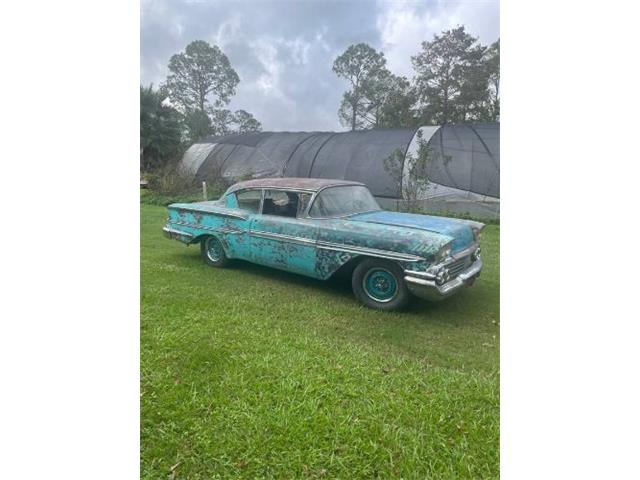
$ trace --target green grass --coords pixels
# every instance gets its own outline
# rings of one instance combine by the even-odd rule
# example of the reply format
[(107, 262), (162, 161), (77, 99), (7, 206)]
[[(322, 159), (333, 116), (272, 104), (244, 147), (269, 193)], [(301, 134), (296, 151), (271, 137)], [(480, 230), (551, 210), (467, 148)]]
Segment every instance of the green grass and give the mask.
[(488, 225), (483, 234), (484, 272), (473, 287), (446, 301), (433, 304), (417, 299), (406, 313), (387, 313), (365, 309), (354, 300), (347, 280), (321, 282), (239, 261), (224, 270), (207, 267), (200, 259), (198, 246), (188, 247), (162, 237), (165, 208), (141, 204), (141, 477), (147, 479), (179, 478), (202, 479), (229, 478), (498, 478), (499, 466), (499, 226)]
[[(149, 189), (140, 189), (140, 200), (142, 204), (161, 206), (166, 206), (172, 203), (180, 203), (199, 202), (203, 200), (202, 191), (196, 189), (194, 191), (171, 195), (159, 193)], [(208, 200), (217, 200), (224, 192), (219, 189), (209, 188), (207, 195)]]

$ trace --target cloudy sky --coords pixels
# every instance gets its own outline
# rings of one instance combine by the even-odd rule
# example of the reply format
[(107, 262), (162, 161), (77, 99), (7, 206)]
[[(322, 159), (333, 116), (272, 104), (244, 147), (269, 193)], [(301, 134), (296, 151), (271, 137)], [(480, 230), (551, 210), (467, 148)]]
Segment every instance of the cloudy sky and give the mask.
[(241, 81), (229, 108), (248, 110), (262, 123), (264, 130), (285, 131), (326, 130), (346, 130), (339, 124), (337, 112), (346, 84), (331, 71), (333, 60), (351, 44), (364, 42), (385, 53), (390, 71), (409, 77), (413, 75), (410, 58), (418, 52), (422, 41), (432, 39), (434, 34), (461, 24), (485, 45), (499, 38), (499, 0), (453, 0), (407, 1), (344, 0), (340, 1), (285, 0), (141, 0), (141, 83), (159, 85), (166, 78), (168, 61), (171, 55), (183, 50), (190, 41), (200, 39), (219, 46), (229, 58)]

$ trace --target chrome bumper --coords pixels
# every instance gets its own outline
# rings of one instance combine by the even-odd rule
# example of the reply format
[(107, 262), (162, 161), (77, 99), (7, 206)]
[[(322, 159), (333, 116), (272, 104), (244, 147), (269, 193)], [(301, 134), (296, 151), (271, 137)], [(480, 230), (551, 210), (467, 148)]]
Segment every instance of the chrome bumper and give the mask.
[(475, 262), (471, 264), (468, 268), (460, 273), (452, 280), (439, 286), (433, 276), (425, 272), (409, 271), (405, 270), (405, 275), (404, 279), (409, 290), (413, 294), (421, 298), (434, 301), (443, 299), (452, 295), (463, 287), (472, 284), (475, 279), (479, 276), (483, 266), (482, 259), (478, 258)]

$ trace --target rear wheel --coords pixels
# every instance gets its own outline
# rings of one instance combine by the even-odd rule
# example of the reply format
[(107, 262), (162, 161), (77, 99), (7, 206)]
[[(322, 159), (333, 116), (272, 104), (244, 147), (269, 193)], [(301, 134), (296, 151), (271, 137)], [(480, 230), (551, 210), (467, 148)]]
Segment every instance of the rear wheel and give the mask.
[(206, 236), (201, 242), (201, 254), (205, 262), (209, 265), (216, 267), (223, 267), (229, 262), (221, 243), (218, 239), (212, 236)]
[(390, 261), (374, 259), (365, 259), (355, 269), (352, 276), (352, 286), (354, 294), (363, 304), (371, 308), (383, 310), (396, 310), (405, 307), (408, 303), (410, 297), (403, 278), (403, 271), (398, 265)]

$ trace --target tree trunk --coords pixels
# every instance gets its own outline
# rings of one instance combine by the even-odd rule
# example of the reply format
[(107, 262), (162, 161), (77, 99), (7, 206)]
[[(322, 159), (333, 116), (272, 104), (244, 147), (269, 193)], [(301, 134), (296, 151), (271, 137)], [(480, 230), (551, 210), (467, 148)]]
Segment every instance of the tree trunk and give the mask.
[(352, 105), (351, 131), (355, 131), (356, 129), (356, 122), (357, 110), (359, 95), (359, 89), (356, 81), (356, 85), (354, 85), (354, 93), (351, 105)]

